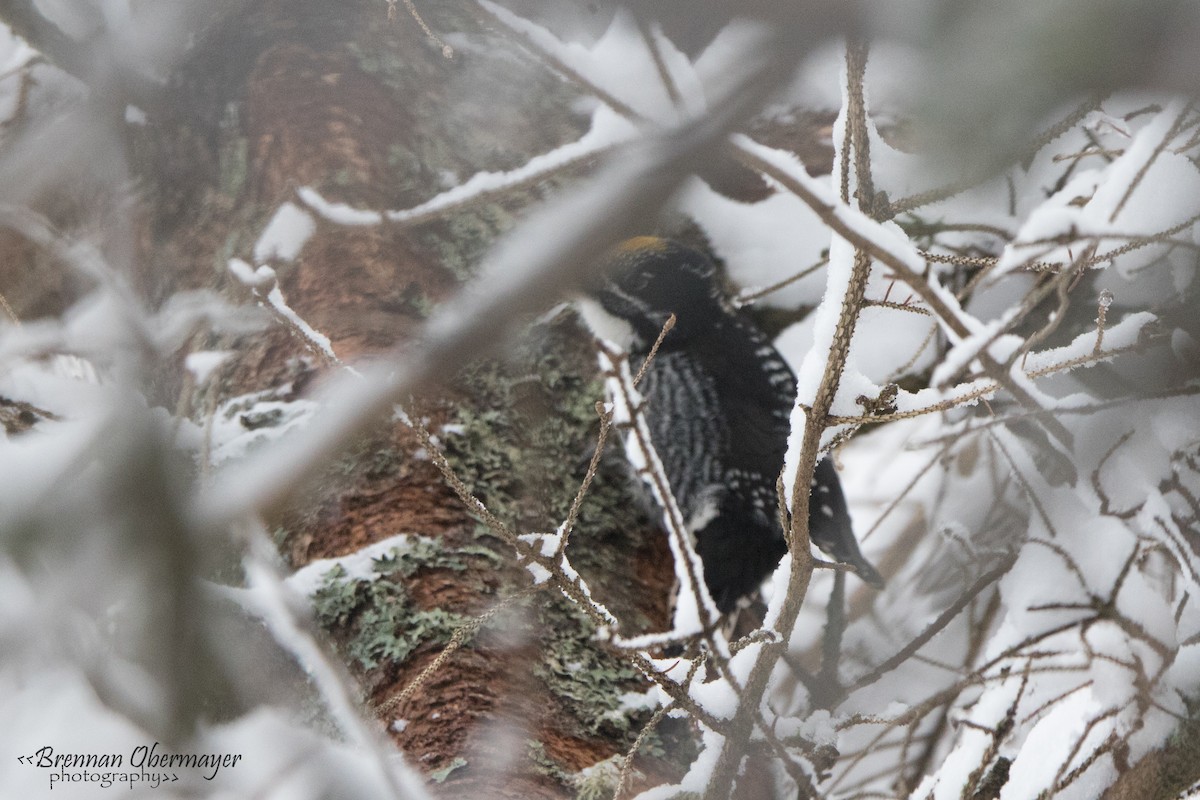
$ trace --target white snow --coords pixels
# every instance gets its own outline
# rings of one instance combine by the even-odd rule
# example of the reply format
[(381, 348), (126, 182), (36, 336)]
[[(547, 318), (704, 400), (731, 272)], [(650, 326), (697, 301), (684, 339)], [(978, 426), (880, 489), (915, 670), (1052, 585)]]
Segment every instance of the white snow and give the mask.
[(202, 386), (207, 383), (213, 372), (234, 355), (233, 351), (222, 350), (218, 351), (198, 351), (189, 353), (185, 359), (185, 367), (192, 376), (197, 386)]
[(331, 342), (327, 336), (312, 327), (288, 306), (277, 283), (276, 283), (267, 294), (267, 301), (275, 311), (285, 318), (311, 343), (332, 361), (338, 362), (337, 357), (332, 348)]
[(254, 259), (260, 263), (274, 258), (284, 261), (294, 260), (314, 233), (316, 228), (315, 222), (310, 214), (291, 202), (286, 202), (280, 205), (261, 234), (253, 249)]
[[(1030, 353), (1020, 366), (1026, 373), (1033, 373), (1094, 355), (1098, 335), (1093, 332), (1087, 332), (1076, 337), (1069, 345)], [(1136, 312), (1114, 324), (1110, 323), (1105, 329), (1102, 345), (1104, 351), (1117, 350), (1135, 345), (1144, 329), (1156, 320), (1155, 315), (1149, 312)], [(1108, 359), (1098, 359), (1087, 364), (1090, 366)]]
[(377, 211), (360, 210), (343, 203), (338, 203), (327, 201), (314, 189), (310, 187), (302, 187), (297, 190), (298, 197), (310, 208), (325, 219), (338, 224), (348, 226), (366, 226), (380, 224), (384, 215)]
[(632, 15), (624, 9), (619, 9), (605, 34), (591, 47), (575, 42), (563, 42), (547, 30), (488, 0), (480, 0), (481, 4), (507, 26), (528, 37), (540, 48), (646, 118), (665, 123), (677, 122), (680, 115), (690, 116), (704, 109), (704, 93), (699, 79), (685, 56), (657, 30), (653, 34), (671, 78), (683, 102), (682, 109), (676, 109), (654, 63), (653, 58)]
[(341, 363), (333, 349), (330, 339), (325, 335), (311, 326), (288, 305), (279, 287), (276, 273), (272, 268), (264, 265), (253, 271), (245, 261), (235, 258), (230, 260), (228, 266), (231, 272), (243, 283), (252, 289), (257, 297), (263, 300), (299, 334), (333, 363)]
[(264, 288), (274, 283), (276, 277), (274, 270), (266, 266), (260, 266), (257, 270), (241, 259), (233, 258), (228, 263), (228, 269), (240, 282), (252, 289)]
[[(761, 289), (821, 262), (829, 241), (828, 230), (811, 209), (790, 192), (778, 191), (765, 200), (752, 204), (741, 203), (721, 195), (699, 179), (691, 179), (679, 200), (679, 205), (702, 225), (716, 254), (724, 261), (730, 278), (744, 290)], [(793, 284), (763, 297), (758, 303), (768, 307), (793, 308), (817, 304), (824, 290), (823, 269), (818, 270)]]
[(215, 465), (238, 460), (297, 429), (306, 425), (319, 408), (316, 402), (303, 399), (284, 401), (273, 398), (285, 395), (288, 386), (279, 389), (231, 398), (220, 405), (213, 417), (211, 462)]
[[(1000, 275), (1033, 259), (1066, 265), (1088, 254), (1088, 243), (1094, 244), (1100, 256), (1129, 244), (1132, 237), (1152, 236), (1184, 224), (1200, 213), (1200, 172), (1189, 158), (1168, 148), (1159, 152), (1183, 106), (1174, 100), (1142, 127), (1113, 162), (1103, 167), (1081, 170), (1061, 189), (1043, 201), (1025, 219), (1014, 243), (1006, 247), (995, 274)], [(1116, 271), (1127, 278), (1164, 255), (1162, 245), (1153, 245), (1126, 254), (1116, 262)], [(1054, 244), (1057, 239), (1065, 240), (1066, 244)]]
[(568, 164), (597, 156), (616, 145), (634, 138), (638, 129), (603, 105), (594, 111), (591, 128), (583, 137), (551, 151), (534, 157), (518, 168), (505, 172), (480, 171), (465, 181), (412, 208), (382, 212), (356, 209), (346, 204), (330, 202), (309, 186), (298, 189), (299, 198), (315, 212), (329, 221), (346, 226), (363, 226), (378, 225), (385, 221), (401, 223), (432, 217), (446, 210), (484, 196), (533, 181)]
[(326, 574), (338, 567), (342, 569), (347, 580), (373, 580), (378, 577), (376, 562), (393, 554), (404, 555), (418, 544), (431, 545), (435, 540), (410, 534), (397, 534), (366, 546), (348, 555), (314, 561), (299, 569), (285, 580), (285, 584), (302, 597), (311, 597), (323, 584)]

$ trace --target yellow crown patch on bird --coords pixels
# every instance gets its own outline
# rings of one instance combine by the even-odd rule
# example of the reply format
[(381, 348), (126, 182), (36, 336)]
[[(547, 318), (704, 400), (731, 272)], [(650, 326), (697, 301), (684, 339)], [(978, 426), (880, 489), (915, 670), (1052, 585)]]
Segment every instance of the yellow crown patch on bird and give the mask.
[(667, 240), (656, 236), (643, 235), (626, 239), (617, 246), (618, 253), (625, 254), (648, 251), (655, 252), (661, 252), (666, 250), (669, 244)]

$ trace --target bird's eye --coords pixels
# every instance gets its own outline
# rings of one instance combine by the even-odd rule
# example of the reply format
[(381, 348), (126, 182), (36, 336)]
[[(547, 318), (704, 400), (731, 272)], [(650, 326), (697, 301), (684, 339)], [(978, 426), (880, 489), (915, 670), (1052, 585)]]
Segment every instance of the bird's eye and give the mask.
[(647, 272), (636, 272), (628, 276), (627, 283), (628, 287), (631, 291), (638, 292), (644, 291), (648, 286), (651, 280), (651, 274)]

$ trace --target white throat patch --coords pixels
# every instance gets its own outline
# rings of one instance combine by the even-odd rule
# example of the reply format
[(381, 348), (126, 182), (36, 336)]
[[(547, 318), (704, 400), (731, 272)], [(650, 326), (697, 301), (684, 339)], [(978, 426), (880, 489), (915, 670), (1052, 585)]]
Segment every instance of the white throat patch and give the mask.
[(611, 342), (626, 351), (631, 347), (634, 340), (634, 330), (631, 324), (605, 310), (599, 302), (590, 298), (580, 298), (575, 301), (576, 307), (584, 321), (597, 337)]

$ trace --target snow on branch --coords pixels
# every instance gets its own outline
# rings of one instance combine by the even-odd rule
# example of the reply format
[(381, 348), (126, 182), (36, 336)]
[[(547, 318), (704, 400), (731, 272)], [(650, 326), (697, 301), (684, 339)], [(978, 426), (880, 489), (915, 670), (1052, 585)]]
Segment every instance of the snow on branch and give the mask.
[(321, 217), (333, 223), (348, 226), (372, 226), (386, 222), (405, 225), (417, 224), (477, 203), (485, 202), (501, 194), (528, 187), (606, 156), (618, 145), (632, 141), (636, 136), (637, 130), (606, 109), (597, 109), (591, 129), (579, 139), (547, 153), (533, 157), (520, 167), (506, 172), (478, 172), (461, 184), (409, 209), (380, 211), (360, 210), (342, 203), (331, 202), (311, 187), (302, 187), (296, 191), (300, 199)]

